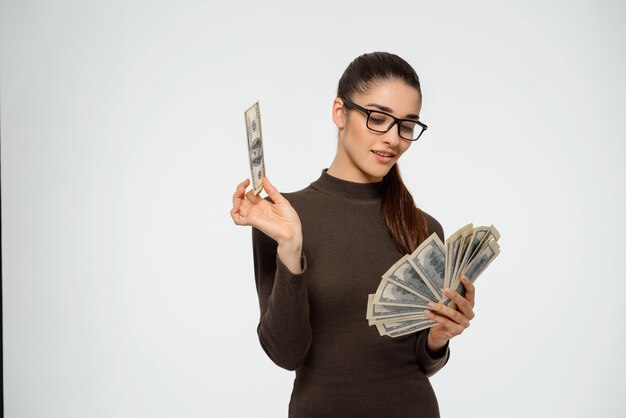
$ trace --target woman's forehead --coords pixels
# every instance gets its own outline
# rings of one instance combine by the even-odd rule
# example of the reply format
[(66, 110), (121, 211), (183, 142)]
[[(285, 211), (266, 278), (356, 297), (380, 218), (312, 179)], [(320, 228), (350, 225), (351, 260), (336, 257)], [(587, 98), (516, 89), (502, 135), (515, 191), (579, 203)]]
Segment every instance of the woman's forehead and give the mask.
[(372, 83), (364, 93), (356, 95), (353, 99), (363, 106), (371, 106), (387, 112), (396, 114), (403, 117), (409, 114), (419, 114), (421, 107), (421, 94), (415, 88), (400, 80), (391, 79), (379, 81)]

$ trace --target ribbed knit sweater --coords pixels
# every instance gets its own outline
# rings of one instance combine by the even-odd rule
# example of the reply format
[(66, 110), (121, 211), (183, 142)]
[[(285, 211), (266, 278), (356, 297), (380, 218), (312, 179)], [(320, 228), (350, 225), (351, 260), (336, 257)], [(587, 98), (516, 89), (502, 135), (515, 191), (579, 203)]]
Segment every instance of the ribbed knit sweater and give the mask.
[[(260, 320), (257, 330), (262, 348), (276, 365), (296, 372), (289, 408), (289, 417), (357, 417), (361, 418), (402, 417), (439, 417), (438, 402), (428, 378), (447, 364), (450, 353), (448, 344), (437, 353), (428, 353), (426, 346), (428, 330), (394, 338), (379, 335), (376, 327), (367, 325), (366, 314), (368, 294), (375, 293), (383, 275), (403, 254), (397, 250), (379, 212), (382, 183), (356, 183), (330, 176), (325, 168), (318, 179), (300, 191), (282, 194), (296, 210), (302, 223), (303, 245), (301, 260), (303, 271), (294, 275), (277, 256), (277, 243), (256, 228), (252, 228), (254, 270), (260, 309)], [(428, 235), (435, 231), (443, 242), (444, 236), (440, 223), (424, 212), (428, 221)]]

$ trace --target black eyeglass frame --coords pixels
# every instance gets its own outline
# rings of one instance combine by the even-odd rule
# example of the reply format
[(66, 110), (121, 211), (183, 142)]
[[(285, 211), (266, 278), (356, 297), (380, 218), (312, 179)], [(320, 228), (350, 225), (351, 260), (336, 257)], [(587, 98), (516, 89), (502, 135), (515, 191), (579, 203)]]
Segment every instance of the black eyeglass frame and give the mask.
[[(397, 127), (399, 136), (403, 139), (412, 142), (417, 141), (428, 127), (427, 125), (417, 120), (407, 119), (401, 119), (394, 116), (388, 113), (382, 111), (374, 110), (367, 109), (345, 98), (340, 99), (345, 103), (346, 107), (355, 109), (367, 114), (366, 127), (371, 130), (375, 132), (382, 133), (387, 133), (395, 124)], [(392, 118), (393, 122), (384, 131), (372, 128), (369, 126), (370, 114), (375, 113), (383, 114)], [(400, 124), (403, 120), (409, 122), (419, 125), (422, 129), (420, 133), (416, 139), (405, 138), (402, 134), (400, 130)]]

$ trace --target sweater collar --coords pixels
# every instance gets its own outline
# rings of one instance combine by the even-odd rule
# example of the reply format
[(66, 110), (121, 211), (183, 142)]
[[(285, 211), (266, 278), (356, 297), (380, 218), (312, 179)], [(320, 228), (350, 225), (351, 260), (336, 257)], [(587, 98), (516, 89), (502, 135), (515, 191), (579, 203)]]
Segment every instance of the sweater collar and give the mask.
[(382, 197), (382, 187), (383, 181), (371, 183), (358, 183), (337, 178), (327, 173), (328, 168), (324, 168), (319, 179), (310, 184), (312, 187), (321, 192), (337, 196), (348, 198), (352, 200), (363, 201), (379, 201)]

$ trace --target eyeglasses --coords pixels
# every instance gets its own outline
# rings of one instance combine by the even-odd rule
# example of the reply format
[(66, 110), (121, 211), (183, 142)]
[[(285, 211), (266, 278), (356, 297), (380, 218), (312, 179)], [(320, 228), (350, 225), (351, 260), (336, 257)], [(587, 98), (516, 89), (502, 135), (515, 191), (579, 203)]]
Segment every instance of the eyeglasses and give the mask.
[(403, 139), (410, 141), (417, 141), (423, 132), (427, 129), (427, 125), (423, 124), (422, 122), (408, 119), (400, 119), (390, 114), (381, 111), (371, 110), (365, 108), (347, 99), (341, 98), (346, 106), (346, 107), (355, 109), (367, 114), (367, 118), (366, 125), (370, 130), (381, 133), (386, 133), (395, 125), (397, 125), (399, 136)]

